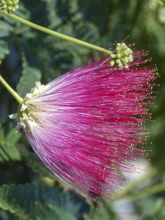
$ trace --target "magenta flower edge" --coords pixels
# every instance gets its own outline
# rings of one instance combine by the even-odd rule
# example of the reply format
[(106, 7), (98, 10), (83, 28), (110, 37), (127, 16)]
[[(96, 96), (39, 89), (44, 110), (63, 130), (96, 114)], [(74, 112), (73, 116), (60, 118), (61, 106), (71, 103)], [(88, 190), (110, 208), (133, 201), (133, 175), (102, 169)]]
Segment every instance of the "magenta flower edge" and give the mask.
[(150, 104), (153, 97), (152, 93), (153, 81), (157, 75), (156, 67), (149, 65), (144, 52), (133, 52), (133, 62), (130, 63), (127, 68), (122, 68), (111, 66), (112, 59), (107, 58), (89, 65), (71, 70), (64, 75), (45, 85), (37, 83), (35, 88), (31, 92), (26, 95), (20, 109), (20, 119), (19, 123), (25, 131), (27, 137), (35, 152), (46, 166), (54, 173), (56, 177), (66, 185), (74, 190), (84, 196), (88, 196), (95, 200), (98, 197), (110, 197), (112, 193), (118, 191), (125, 179), (121, 171), (132, 172), (133, 168), (129, 162), (144, 153), (142, 146), (145, 141), (147, 134), (143, 126), (143, 122), (150, 118), (150, 114), (147, 108)]

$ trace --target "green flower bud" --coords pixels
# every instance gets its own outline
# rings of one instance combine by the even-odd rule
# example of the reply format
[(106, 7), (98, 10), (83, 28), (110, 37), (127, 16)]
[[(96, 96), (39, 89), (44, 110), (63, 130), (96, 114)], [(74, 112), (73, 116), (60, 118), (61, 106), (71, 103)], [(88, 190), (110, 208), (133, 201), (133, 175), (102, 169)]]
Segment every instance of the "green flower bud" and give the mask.
[(119, 67), (120, 68), (128, 68), (129, 62), (130, 64), (133, 60), (133, 54), (132, 50), (128, 47), (127, 46), (125, 43), (117, 43), (115, 51), (111, 54), (111, 59), (110, 64), (111, 66), (115, 66), (115, 65)]
[(19, 0), (0, 0), (0, 13), (4, 13), (9, 14), (17, 10), (17, 9), (19, 5)]

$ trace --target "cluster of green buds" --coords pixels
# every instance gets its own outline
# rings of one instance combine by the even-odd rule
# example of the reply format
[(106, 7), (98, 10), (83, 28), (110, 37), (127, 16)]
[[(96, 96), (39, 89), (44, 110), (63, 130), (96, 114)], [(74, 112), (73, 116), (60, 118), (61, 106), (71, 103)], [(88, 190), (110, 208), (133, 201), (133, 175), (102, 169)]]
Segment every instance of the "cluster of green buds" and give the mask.
[(124, 43), (117, 43), (115, 51), (111, 54), (111, 60), (110, 65), (113, 66), (118, 66), (120, 68), (128, 68), (129, 62), (130, 64), (133, 60), (133, 51)]
[(4, 13), (9, 14), (16, 11), (18, 8), (19, 4), (19, 0), (0, 0), (0, 13)]

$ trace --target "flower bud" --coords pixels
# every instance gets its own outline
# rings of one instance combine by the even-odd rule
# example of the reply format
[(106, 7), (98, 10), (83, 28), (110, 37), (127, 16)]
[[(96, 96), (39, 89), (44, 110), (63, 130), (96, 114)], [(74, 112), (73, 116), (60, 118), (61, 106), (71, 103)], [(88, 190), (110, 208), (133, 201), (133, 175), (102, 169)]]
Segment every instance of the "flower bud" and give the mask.
[(111, 66), (115, 66), (115, 65), (119, 67), (120, 68), (128, 68), (130, 62), (131, 63), (133, 60), (133, 54), (132, 50), (128, 47), (127, 46), (125, 43), (117, 43), (116, 48), (114, 52), (114, 53), (111, 54), (111, 59), (110, 64)]
[(19, 0), (1, 0), (0, 3), (0, 13), (4, 13), (9, 14), (16, 11), (18, 8), (19, 4)]

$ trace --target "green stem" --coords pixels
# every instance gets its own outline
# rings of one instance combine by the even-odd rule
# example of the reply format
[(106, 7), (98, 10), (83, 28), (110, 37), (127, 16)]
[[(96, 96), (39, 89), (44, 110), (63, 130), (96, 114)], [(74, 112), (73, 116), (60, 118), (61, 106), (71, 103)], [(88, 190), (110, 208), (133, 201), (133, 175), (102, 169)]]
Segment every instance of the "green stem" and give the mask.
[(141, 192), (134, 193), (134, 194), (126, 196), (128, 197), (130, 201), (132, 201), (144, 198), (145, 197), (152, 195), (156, 193), (158, 193), (162, 191), (165, 191), (165, 183), (162, 183), (158, 184), (154, 186), (147, 188)]
[(120, 192), (113, 195), (112, 198), (114, 200), (119, 200), (126, 197), (129, 193), (131, 191), (137, 187), (146, 180), (152, 177), (156, 174), (156, 170), (155, 169), (151, 169), (148, 173), (135, 181), (129, 184), (125, 187)]
[(2, 84), (8, 91), (17, 101), (20, 105), (22, 104), (23, 100), (23, 98), (22, 97), (18, 95), (18, 93), (13, 90), (11, 86), (7, 83), (5, 79), (0, 75), (0, 81)]
[(111, 51), (106, 49), (92, 44), (75, 38), (68, 36), (64, 34), (58, 33), (60, 32), (53, 31), (42, 26), (36, 24), (20, 17), (14, 14), (8, 14), (8, 16), (19, 22), (20, 22), (27, 26), (35, 29), (42, 32), (46, 33), (55, 37), (57, 37), (71, 42), (75, 44), (76, 44), (93, 49), (107, 54), (110, 55), (113, 53)]

